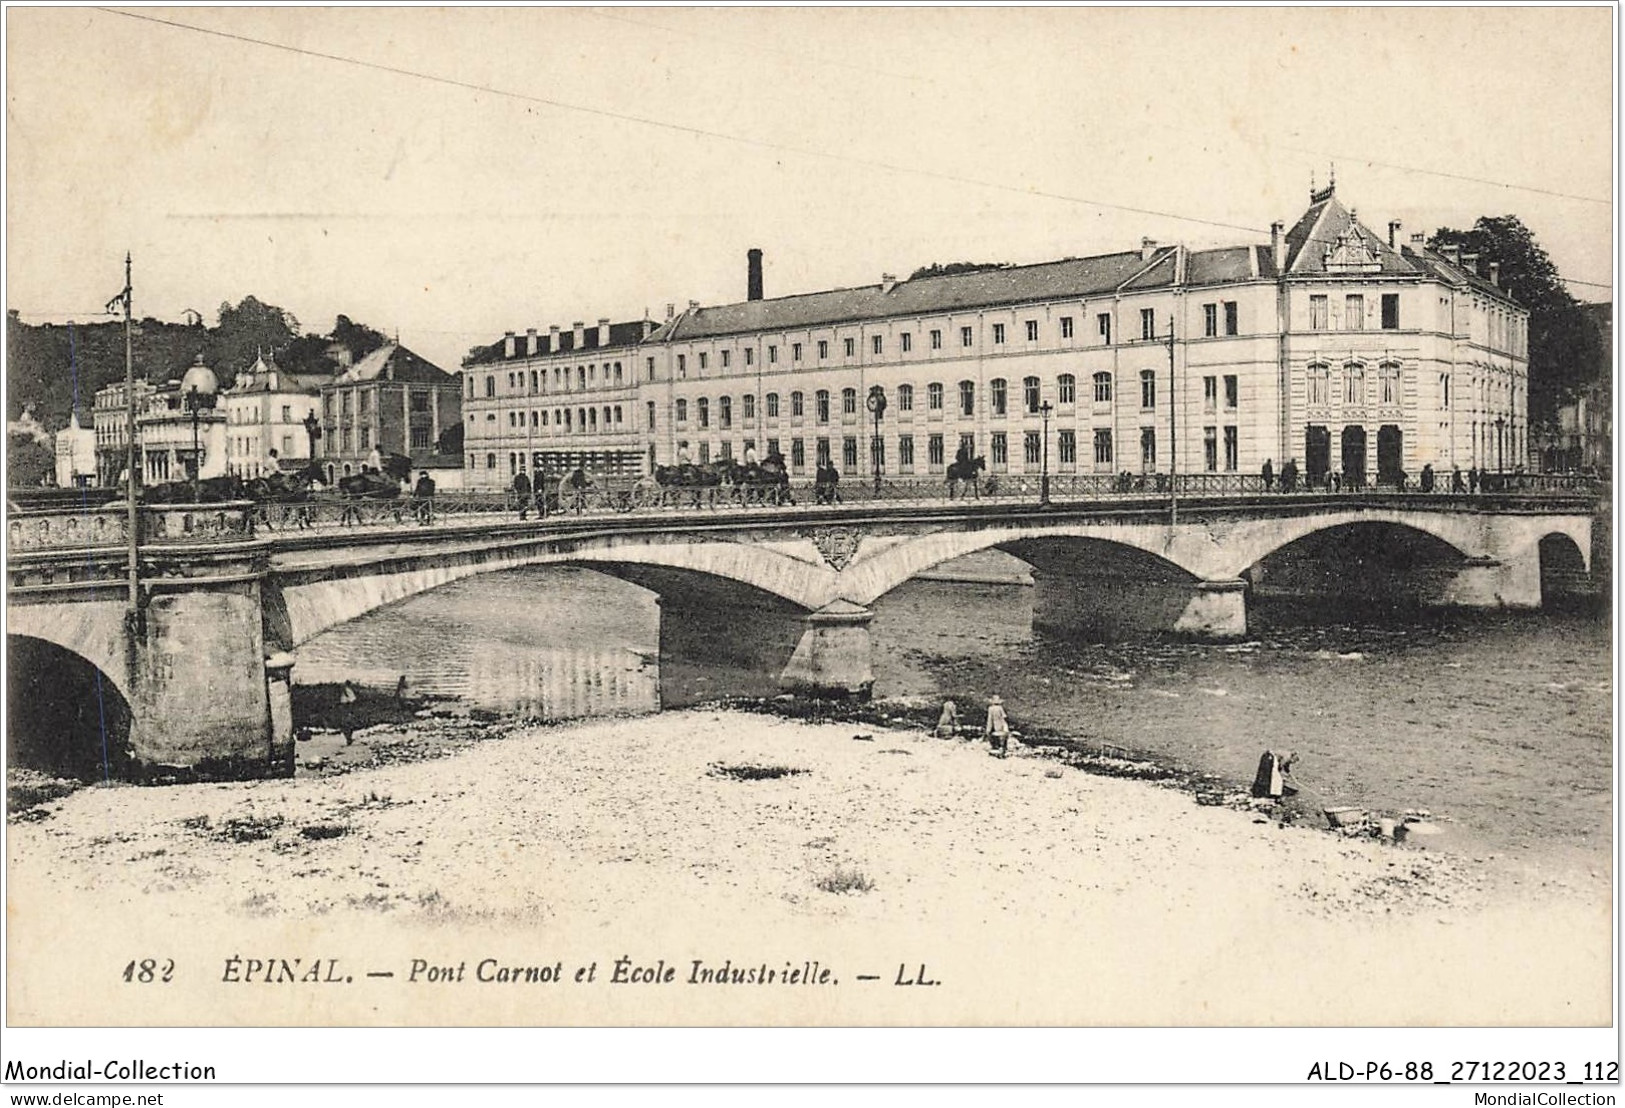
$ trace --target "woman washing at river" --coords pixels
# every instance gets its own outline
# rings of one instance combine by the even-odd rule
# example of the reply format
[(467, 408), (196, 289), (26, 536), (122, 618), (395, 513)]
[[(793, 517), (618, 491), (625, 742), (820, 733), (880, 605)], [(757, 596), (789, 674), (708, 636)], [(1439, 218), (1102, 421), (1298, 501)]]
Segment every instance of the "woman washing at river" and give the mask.
[(991, 743), (993, 753), (1002, 758), (1007, 757), (1010, 737), (1010, 728), (1001, 697), (994, 695), (989, 698), (984, 733)]

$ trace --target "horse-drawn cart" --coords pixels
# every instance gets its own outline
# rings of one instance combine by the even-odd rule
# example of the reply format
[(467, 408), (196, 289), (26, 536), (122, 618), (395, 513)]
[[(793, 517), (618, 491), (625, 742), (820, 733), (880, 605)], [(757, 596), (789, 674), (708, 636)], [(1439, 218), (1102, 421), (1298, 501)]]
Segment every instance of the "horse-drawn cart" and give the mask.
[(558, 484), (558, 511), (580, 513), (587, 510), (609, 510), (617, 512), (626, 512), (658, 503), (659, 489), (651, 479), (634, 474), (620, 475), (593, 473), (578, 470), (561, 478)]

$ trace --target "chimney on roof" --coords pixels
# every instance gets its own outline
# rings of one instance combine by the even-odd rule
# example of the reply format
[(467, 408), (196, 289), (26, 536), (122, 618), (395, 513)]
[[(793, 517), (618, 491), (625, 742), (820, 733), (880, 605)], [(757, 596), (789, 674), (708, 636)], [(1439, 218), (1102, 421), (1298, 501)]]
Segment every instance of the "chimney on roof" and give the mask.
[(692, 299), (688, 301), (688, 310), (693, 311), (697, 310), (699, 306), (699, 302)]
[(610, 342), (610, 320), (607, 318), (599, 318), (597, 327), (598, 333), (597, 345), (601, 348), (609, 346)]
[(1391, 220), (1388, 224), (1388, 244), (1390, 248), (1397, 248), (1399, 240), (1399, 236), (1402, 226), (1401, 221), (1395, 220)]
[(1410, 242), (1415, 251), (1419, 253), (1425, 248), (1426, 240), (1426, 235), (1422, 232), (1413, 232), (1410, 237)]
[(574, 321), (572, 325), (573, 339), (573, 350), (578, 351), (583, 349), (585, 345), (585, 330), (584, 321)]
[(504, 338), (504, 358), (511, 358), (515, 356), (516, 335), (514, 331), (506, 331)]
[(762, 300), (764, 296), (763, 271), (763, 251), (758, 248), (751, 248), (747, 254), (748, 263), (747, 286), (747, 299), (753, 301)]
[(675, 304), (669, 301), (666, 305), (665, 316), (666, 322), (670, 322), (674, 319), (675, 313)]
[(560, 351), (560, 333), (561, 329), (559, 325), (550, 325), (549, 332), (549, 353), (556, 354)]
[(887, 273), (883, 273), (881, 279), (881, 286), (883, 293), (889, 293), (898, 284), (896, 274)]
[(1459, 246), (1455, 244), (1441, 245), (1439, 252), (1447, 261), (1454, 265), (1459, 265), (1460, 261), (1459, 256)]
[(535, 356), (538, 352), (539, 342), (537, 328), (528, 328), (526, 334), (526, 352), (527, 356)]
[(1285, 265), (1283, 233), (1286, 227), (1282, 221), (1274, 221), (1271, 225), (1271, 247), (1273, 262), (1277, 273), (1284, 271)]
[(1500, 265), (1499, 261), (1492, 261), (1488, 263), (1489, 279), (1492, 284), (1499, 287)]
[(1478, 274), (1478, 264), (1479, 255), (1475, 251), (1474, 253), (1463, 253), (1461, 256), (1462, 267), (1476, 277)]
[(655, 323), (646, 317), (643, 321), (642, 336), (645, 340), (653, 333), (656, 328)]
[(1148, 237), (1143, 237), (1141, 244), (1141, 255), (1142, 261), (1149, 261), (1154, 254), (1157, 246), (1156, 240)]

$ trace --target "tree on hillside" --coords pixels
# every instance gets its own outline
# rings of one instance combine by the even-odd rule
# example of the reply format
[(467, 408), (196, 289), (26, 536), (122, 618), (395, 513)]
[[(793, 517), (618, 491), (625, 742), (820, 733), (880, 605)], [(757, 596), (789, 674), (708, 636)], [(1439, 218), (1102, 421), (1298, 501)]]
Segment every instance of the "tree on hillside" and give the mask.
[(7, 433), (7, 471), (6, 478), (8, 487), (37, 487), (41, 485), (54, 483), (55, 461), (54, 451), (27, 434)]
[(227, 302), (221, 304), (216, 327), (210, 331), (204, 358), (214, 370), (223, 388), (235, 380), (237, 373), (251, 366), (260, 353), (275, 355), (288, 349), (299, 334), (299, 323), (292, 314), (277, 306), (263, 303), (250, 294), (235, 306)]
[(348, 348), (353, 361), (358, 362), (374, 351), (382, 347), (388, 340), (384, 334), (363, 324), (354, 323), (348, 316), (341, 314), (336, 318), (331, 334), (332, 341), (339, 343)]
[(1570, 401), (1600, 373), (1606, 378), (1605, 356), (1597, 327), (1563, 285), (1559, 272), (1527, 226), (1515, 215), (1480, 217), (1469, 231), (1441, 227), (1427, 242), (1430, 249), (1457, 244), (1463, 253), (1478, 253), (1482, 276), (1491, 260), (1500, 263), (1500, 286), (1531, 312), (1528, 335), (1530, 421), (1535, 425), (1552, 425), (1559, 407)]

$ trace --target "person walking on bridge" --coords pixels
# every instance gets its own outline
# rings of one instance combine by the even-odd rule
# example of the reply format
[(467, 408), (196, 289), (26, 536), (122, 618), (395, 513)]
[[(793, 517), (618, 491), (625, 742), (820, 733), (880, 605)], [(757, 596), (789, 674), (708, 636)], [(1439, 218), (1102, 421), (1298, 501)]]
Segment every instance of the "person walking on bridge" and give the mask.
[(414, 511), (420, 525), (429, 525), (433, 518), (433, 498), (435, 494), (435, 483), (426, 470), (422, 470), (412, 493)]
[(528, 477), (522, 469), (513, 478), (512, 490), (518, 502), (520, 522), (526, 520), (530, 506), (531, 496), (531, 485)]
[(1265, 493), (1272, 491), (1274, 482), (1274, 471), (1272, 460), (1267, 458), (1263, 464), (1261, 473)]

